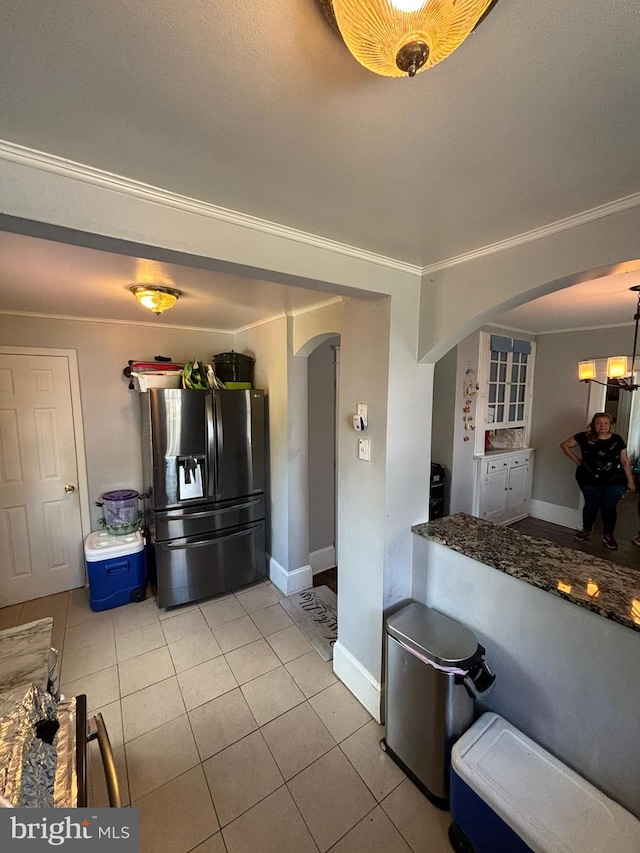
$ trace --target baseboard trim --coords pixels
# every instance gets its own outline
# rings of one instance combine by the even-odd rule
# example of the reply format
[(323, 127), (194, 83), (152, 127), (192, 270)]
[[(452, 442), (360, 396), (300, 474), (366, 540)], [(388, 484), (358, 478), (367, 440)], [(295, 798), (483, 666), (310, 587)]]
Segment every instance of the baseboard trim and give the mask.
[(314, 575), (327, 570), (336, 566), (335, 553), (335, 547), (333, 545), (311, 552), (309, 556), (309, 560), (312, 571)]
[(530, 499), (530, 515), (534, 518), (542, 520), (573, 529), (581, 529), (582, 525), (582, 520), (581, 511), (543, 501)]
[(313, 587), (313, 573), (310, 565), (303, 566), (288, 572), (275, 559), (269, 555), (269, 578), (279, 590), (288, 596), (309, 588)]
[(379, 724), (382, 719), (382, 704), (381, 700), (382, 694), (381, 684), (374, 677), (338, 640), (333, 646), (333, 669), (335, 674), (373, 717)]

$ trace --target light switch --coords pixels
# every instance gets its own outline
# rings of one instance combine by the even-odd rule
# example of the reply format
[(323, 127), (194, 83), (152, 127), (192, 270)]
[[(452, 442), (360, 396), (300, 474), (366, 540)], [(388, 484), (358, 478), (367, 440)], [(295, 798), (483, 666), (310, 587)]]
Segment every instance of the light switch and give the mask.
[(358, 444), (358, 451), (359, 459), (363, 461), (371, 461), (371, 440), (369, 439), (360, 438)]

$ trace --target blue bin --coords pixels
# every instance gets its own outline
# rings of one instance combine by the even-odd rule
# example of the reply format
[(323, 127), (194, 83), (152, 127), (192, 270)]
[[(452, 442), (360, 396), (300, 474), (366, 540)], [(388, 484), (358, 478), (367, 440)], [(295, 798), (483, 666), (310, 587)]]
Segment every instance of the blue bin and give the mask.
[(114, 536), (104, 532), (94, 532), (88, 535), (85, 541), (84, 550), (89, 584), (90, 606), (93, 611), (100, 611), (143, 600), (146, 596), (146, 576), (144, 539), (140, 530), (123, 536)]
[(449, 830), (449, 837), (455, 853), (495, 853), (502, 850), (511, 853), (628, 853), (640, 850), (640, 821), (497, 714), (485, 712), (452, 747), (451, 810), (454, 821)]

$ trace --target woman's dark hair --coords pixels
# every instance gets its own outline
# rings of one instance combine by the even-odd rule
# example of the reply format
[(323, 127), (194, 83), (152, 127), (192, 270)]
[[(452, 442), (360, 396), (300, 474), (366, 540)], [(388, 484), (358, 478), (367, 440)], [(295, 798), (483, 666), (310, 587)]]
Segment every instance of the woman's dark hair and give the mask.
[(590, 443), (595, 443), (598, 439), (598, 437), (595, 428), (596, 420), (600, 418), (605, 418), (609, 420), (610, 424), (610, 430), (611, 432), (615, 422), (615, 420), (611, 414), (607, 412), (598, 412), (593, 415), (587, 431), (587, 441)]

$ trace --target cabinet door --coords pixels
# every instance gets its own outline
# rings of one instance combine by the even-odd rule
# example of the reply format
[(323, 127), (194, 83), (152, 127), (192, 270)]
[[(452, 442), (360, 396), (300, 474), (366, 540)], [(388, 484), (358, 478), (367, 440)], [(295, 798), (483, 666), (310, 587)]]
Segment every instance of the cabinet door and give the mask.
[(506, 409), (507, 415), (507, 427), (516, 427), (524, 425), (527, 418), (528, 400), (531, 388), (528, 378), (528, 372), (530, 357), (527, 353), (514, 352), (510, 354), (509, 365), (510, 375), (509, 390), (509, 404)]
[(503, 521), (507, 512), (508, 481), (509, 473), (506, 467), (482, 476), (480, 490), (480, 518), (491, 521)]
[(510, 354), (491, 350), (490, 354), (487, 393), (487, 402), (485, 418), (487, 424), (491, 424), (492, 428), (500, 428), (506, 425), (508, 414), (507, 401), (509, 397)]
[(514, 465), (509, 469), (507, 499), (507, 510), (509, 518), (524, 514), (528, 514), (528, 490), (529, 468), (528, 464)]
[[(481, 457), (486, 451), (486, 431), (510, 429), (523, 430), (523, 446), (528, 446), (531, 412), (531, 401), (533, 390), (533, 374), (535, 354), (535, 343), (531, 343), (531, 352), (521, 352), (522, 346), (506, 353), (492, 347), (492, 335), (486, 332), (480, 332), (477, 381), (478, 391), (476, 417), (475, 454)], [(506, 448), (512, 445), (508, 443), (502, 446)], [(465, 405), (471, 405), (467, 399)], [(513, 344), (519, 343), (514, 339)]]

